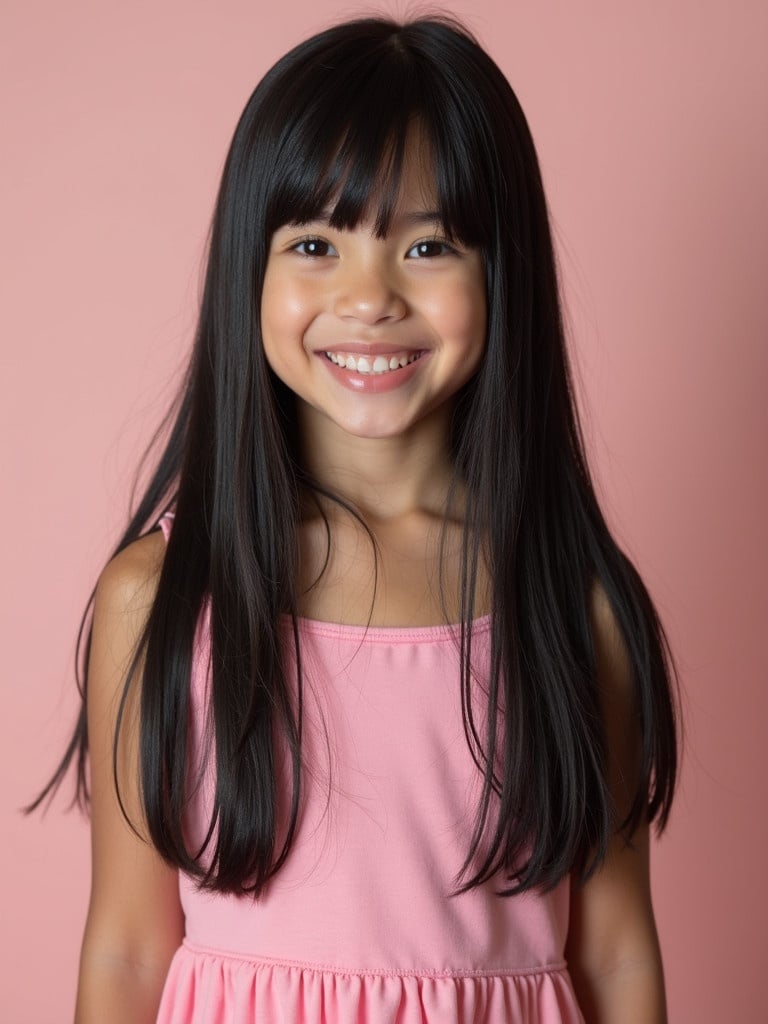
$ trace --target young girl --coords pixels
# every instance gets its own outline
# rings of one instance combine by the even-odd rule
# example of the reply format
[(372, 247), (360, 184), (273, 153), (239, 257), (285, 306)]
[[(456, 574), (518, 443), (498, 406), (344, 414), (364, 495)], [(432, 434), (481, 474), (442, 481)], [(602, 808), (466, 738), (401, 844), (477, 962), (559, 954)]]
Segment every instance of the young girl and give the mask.
[(665, 1020), (663, 974), (649, 890), (649, 824), (666, 825), (675, 786), (677, 734), (671, 654), (647, 589), (608, 531), (591, 484), (570, 383), (546, 205), (533, 143), (517, 98), (493, 61), (461, 27), (448, 20), (365, 20), (333, 27), (293, 49), (268, 72), (245, 107), (230, 149), (217, 202), (199, 328), (167, 445), (127, 531), (98, 580), (84, 663), (84, 709), (72, 743), (46, 793), (54, 790), (76, 757), (79, 798), (91, 801), (93, 847), (92, 891), (81, 956), (76, 1022), (473, 1024), (597, 1022), (651, 1024)]

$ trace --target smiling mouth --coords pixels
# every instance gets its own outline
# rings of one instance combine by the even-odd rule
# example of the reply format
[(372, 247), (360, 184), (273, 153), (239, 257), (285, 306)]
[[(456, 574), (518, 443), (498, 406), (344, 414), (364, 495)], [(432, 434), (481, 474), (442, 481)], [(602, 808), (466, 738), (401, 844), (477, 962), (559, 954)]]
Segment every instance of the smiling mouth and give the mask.
[(381, 375), (396, 371), (418, 360), (423, 355), (423, 351), (412, 353), (405, 352), (388, 355), (365, 356), (342, 352), (337, 353), (326, 351), (323, 355), (336, 366), (362, 374), (375, 375)]

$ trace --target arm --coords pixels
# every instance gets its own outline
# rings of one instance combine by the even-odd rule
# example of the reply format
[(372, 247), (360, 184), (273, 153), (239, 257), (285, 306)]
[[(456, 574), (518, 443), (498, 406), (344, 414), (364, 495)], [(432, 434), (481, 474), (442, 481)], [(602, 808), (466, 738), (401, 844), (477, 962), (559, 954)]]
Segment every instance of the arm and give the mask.
[[(140, 539), (116, 556), (103, 571), (96, 588), (88, 679), (87, 710), (90, 751), (92, 866), (91, 896), (82, 945), (75, 1024), (110, 1024), (154, 1022), (169, 963), (183, 936), (183, 916), (179, 900), (177, 871), (166, 864), (149, 843), (133, 834), (118, 805), (113, 778), (112, 753), (116, 717), (124, 679), (136, 643), (154, 597), (164, 545), (161, 535), (151, 535)], [(125, 710), (118, 754), (118, 772), (121, 794), (129, 817), (142, 835), (148, 835), (140, 801), (138, 754), (138, 686), (134, 686)]]
[[(649, 870), (649, 828), (645, 822), (632, 837), (633, 849), (626, 846), (623, 837), (614, 836), (606, 861), (583, 887), (572, 889), (569, 933), (565, 951), (576, 993), (588, 1024), (667, 1024), (662, 961), (651, 901)], [(627, 813), (635, 783), (639, 751), (639, 732), (636, 725), (628, 656), (604, 590), (596, 584), (591, 609), (599, 681), (608, 748), (609, 783), (621, 817)]]

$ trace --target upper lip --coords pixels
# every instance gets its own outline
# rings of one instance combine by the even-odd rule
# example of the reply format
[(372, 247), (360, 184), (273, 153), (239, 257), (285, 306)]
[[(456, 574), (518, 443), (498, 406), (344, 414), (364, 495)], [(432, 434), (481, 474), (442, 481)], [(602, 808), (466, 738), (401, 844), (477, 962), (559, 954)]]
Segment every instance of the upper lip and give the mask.
[(319, 352), (346, 352), (371, 356), (382, 355), (389, 355), (401, 352), (417, 352), (422, 350), (416, 347), (403, 344), (387, 343), (376, 343), (370, 344), (358, 342), (348, 342), (331, 345), (315, 350)]

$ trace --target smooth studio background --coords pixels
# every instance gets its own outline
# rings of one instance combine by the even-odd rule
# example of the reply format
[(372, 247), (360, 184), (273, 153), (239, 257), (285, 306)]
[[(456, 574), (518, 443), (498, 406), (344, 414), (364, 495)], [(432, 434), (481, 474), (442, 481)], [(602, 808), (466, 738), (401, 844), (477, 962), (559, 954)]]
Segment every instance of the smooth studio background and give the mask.
[[(768, 486), (766, 444), (768, 207), (766, 196), (768, 7), (760, 0), (651, 0), (647, 2), (446, 2), (446, 8), (463, 16), (507, 73), (526, 111), (538, 148), (554, 222), (588, 441), (608, 520), (648, 583), (676, 651), (684, 688), (688, 733), (683, 783), (668, 833), (652, 848), (654, 897), (667, 974), (670, 1021), (703, 1024), (768, 1020), (764, 975), (766, 807), (768, 792), (764, 739), (768, 703), (766, 505)], [(235, 121), (257, 79), (288, 46), (339, 17), (373, 9), (321, 0), (268, 5), (231, 0), (112, 3), (6, 2), (0, 44), (3, 145), (0, 409), (3, 489), (2, 616), (4, 666), (0, 778), (3, 817), (0, 1017), (11, 1024), (52, 1024), (70, 1019), (89, 882), (89, 838), (86, 823), (57, 800), (45, 818), (22, 819), (16, 809), (33, 795), (57, 760), (77, 708), (72, 669), (76, 629), (93, 584), (123, 524), (135, 462), (165, 407), (193, 330), (201, 258), (217, 182)]]

